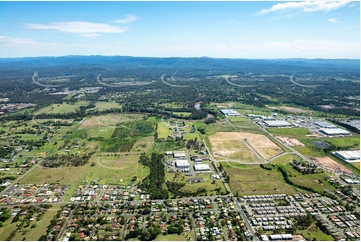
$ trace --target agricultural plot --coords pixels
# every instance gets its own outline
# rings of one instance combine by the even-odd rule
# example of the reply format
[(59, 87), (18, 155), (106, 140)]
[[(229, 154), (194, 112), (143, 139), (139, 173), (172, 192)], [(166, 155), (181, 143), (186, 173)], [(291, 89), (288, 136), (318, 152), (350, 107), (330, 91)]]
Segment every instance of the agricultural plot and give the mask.
[(232, 159), (242, 158), (243, 161), (249, 161), (258, 160), (254, 158), (256, 158), (260, 156), (264, 159), (268, 159), (282, 153), (282, 149), (279, 147), (265, 136), (260, 134), (256, 134), (240, 132), (219, 132), (214, 135), (208, 137), (210, 141), (212, 148), (212, 152), (215, 157), (223, 158), (226, 157)]
[(238, 192), (239, 195), (257, 195), (261, 194), (265, 195), (270, 194), (295, 194), (295, 189), (291, 186), (284, 182), (282, 174), (274, 168), (271, 170), (265, 170), (258, 166), (250, 165), (242, 165), (238, 163), (232, 162), (221, 162), (223, 168), (230, 177), (230, 184), (231, 188), (234, 193)]

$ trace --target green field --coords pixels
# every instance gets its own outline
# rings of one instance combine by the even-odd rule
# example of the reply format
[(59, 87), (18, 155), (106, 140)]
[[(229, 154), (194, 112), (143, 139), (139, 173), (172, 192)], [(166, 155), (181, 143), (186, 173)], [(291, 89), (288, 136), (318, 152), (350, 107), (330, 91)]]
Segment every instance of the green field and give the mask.
[(306, 135), (312, 134), (305, 128), (269, 128), (268, 131), (273, 134), (277, 136), (284, 136), (297, 139)]
[(313, 241), (311, 240), (318, 241), (334, 241), (333, 237), (324, 233), (317, 227), (315, 223), (312, 223), (307, 229), (298, 231), (297, 232), (302, 234), (303, 237), (308, 241)]
[(360, 169), (360, 162), (352, 162), (351, 164), (357, 168)]
[(246, 117), (242, 116), (238, 116), (234, 117), (227, 117), (229, 121), (231, 121), (238, 129), (243, 130), (249, 132), (262, 132), (262, 131), (259, 127)]
[(169, 123), (170, 122), (158, 122), (158, 126), (157, 133), (159, 139), (167, 139), (168, 137), (168, 135), (173, 135), (172, 127), (173, 128)]
[(174, 116), (175, 115), (183, 117), (181, 116), (186, 117), (187, 117), (191, 115), (191, 112), (173, 112)]
[(257, 165), (243, 165), (238, 163), (232, 162), (221, 162), (224, 169), (230, 177), (230, 185), (233, 193), (238, 192), (239, 195), (274, 194), (292, 194), (296, 191), (293, 187), (289, 185), (284, 182), (282, 174), (275, 169), (274, 167), (271, 171), (263, 169)]
[(82, 106), (86, 106), (90, 103), (86, 101), (80, 101), (73, 104), (68, 104), (64, 102), (65, 103), (59, 104), (53, 104), (47, 107), (41, 109), (36, 112), (35, 114), (46, 113), (69, 113), (74, 112)]
[(184, 233), (180, 235), (174, 234), (162, 235), (158, 235), (154, 241), (187, 241), (187, 239), (185, 235), (184, 234)]

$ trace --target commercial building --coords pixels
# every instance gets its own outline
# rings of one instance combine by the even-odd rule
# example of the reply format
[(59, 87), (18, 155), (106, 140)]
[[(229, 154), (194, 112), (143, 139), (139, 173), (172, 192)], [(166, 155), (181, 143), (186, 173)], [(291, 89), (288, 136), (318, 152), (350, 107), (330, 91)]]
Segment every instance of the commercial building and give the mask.
[(319, 130), (319, 132), (325, 134), (329, 136), (346, 135), (350, 135), (352, 134), (348, 131), (343, 129), (337, 128), (323, 128)]
[(176, 158), (186, 158), (186, 154), (185, 151), (174, 151), (173, 153), (173, 157)]
[(291, 127), (292, 125), (292, 124), (286, 121), (282, 121), (282, 120), (280, 121), (264, 121), (265, 124), (269, 127)]
[(188, 161), (186, 160), (177, 160), (175, 163), (177, 168), (186, 168), (190, 167), (190, 165)]
[(322, 128), (338, 128), (336, 126), (331, 124), (327, 122), (315, 122), (315, 124)]
[(194, 170), (197, 171), (210, 171), (211, 169), (209, 165), (210, 164), (195, 164), (194, 166)]
[(358, 150), (356, 151), (340, 151), (332, 152), (334, 155), (348, 162), (359, 162), (360, 160), (360, 151)]
[(240, 116), (242, 115), (235, 110), (231, 109), (223, 109), (219, 111), (226, 116)]

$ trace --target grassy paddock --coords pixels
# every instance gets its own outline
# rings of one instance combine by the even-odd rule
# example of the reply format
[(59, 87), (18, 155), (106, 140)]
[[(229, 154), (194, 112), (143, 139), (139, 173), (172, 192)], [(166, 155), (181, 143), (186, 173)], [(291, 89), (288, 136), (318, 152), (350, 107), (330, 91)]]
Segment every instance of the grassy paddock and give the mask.
[(274, 168), (271, 171), (263, 169), (257, 165), (242, 165), (238, 163), (230, 162), (221, 162), (224, 169), (230, 177), (230, 185), (233, 192), (237, 192), (241, 195), (278, 194), (291, 194), (295, 193), (295, 189), (289, 185), (284, 182), (282, 174)]

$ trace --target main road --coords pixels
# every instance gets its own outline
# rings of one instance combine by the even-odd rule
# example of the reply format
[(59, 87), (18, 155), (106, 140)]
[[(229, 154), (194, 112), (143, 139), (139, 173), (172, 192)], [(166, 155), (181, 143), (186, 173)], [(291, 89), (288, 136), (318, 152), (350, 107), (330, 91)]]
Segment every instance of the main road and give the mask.
[[(257, 241), (258, 241), (258, 237), (256, 236), (254, 231), (247, 217), (237, 199), (233, 194), (227, 182), (225, 182), (223, 177), (222, 176), (222, 180), (234, 203), (237, 207), (243, 220), (245, 223), (248, 230), (251, 234), (252, 235), (254, 240)], [(216, 161), (211, 153), (209, 148), (206, 143), (202, 134), (199, 134), (204, 145), (210, 157), (213, 164), (216, 169), (218, 174), (220, 174), (220, 172), (217, 165), (216, 166)]]

